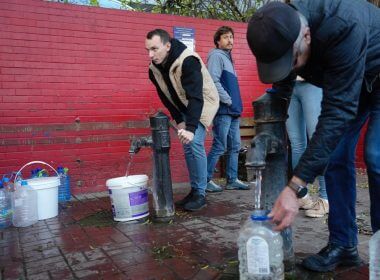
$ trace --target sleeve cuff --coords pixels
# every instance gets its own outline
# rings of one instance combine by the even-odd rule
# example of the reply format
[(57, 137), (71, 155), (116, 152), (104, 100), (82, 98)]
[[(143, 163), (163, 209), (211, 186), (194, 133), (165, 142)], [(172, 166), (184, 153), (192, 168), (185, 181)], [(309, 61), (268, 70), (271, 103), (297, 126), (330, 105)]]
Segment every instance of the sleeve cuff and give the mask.
[(195, 126), (186, 124), (186, 130), (191, 132), (195, 134), (195, 133), (197, 127)]
[(182, 121), (183, 123), (183, 119), (180, 117), (176, 117), (178, 118), (174, 118), (175, 121), (177, 125), (181, 123)]
[(301, 169), (303, 168), (296, 167), (296, 168), (292, 174), (298, 177), (304, 181), (309, 184), (312, 184), (317, 176), (312, 172), (307, 171), (306, 169)]

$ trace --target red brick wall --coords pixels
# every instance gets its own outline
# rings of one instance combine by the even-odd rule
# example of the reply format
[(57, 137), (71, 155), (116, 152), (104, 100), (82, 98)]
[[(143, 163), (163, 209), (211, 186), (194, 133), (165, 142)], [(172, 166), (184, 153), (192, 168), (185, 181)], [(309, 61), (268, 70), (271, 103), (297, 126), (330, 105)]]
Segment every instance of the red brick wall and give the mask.
[[(236, 30), (234, 56), (242, 90), (245, 110), (244, 116), (252, 116), (251, 102), (260, 95), (265, 87), (258, 82), (253, 58), (245, 42), (245, 24), (174, 16), (140, 13), (31, 0), (0, 0), (0, 65), (1, 69), (0, 84), (0, 128), (1, 132), (0, 159), (0, 174), (16, 170), (29, 161), (40, 160), (53, 164), (67, 166), (71, 171), (73, 192), (78, 193), (105, 190), (105, 179), (125, 175), (128, 153), (131, 137), (149, 134), (148, 115), (163, 107), (159, 101), (147, 75), (149, 60), (144, 44), (146, 33), (155, 28), (160, 27), (172, 32), (174, 26), (195, 28), (196, 50), (204, 60), (208, 52), (213, 46), (213, 34), (219, 26), (229, 24)], [(187, 182), (187, 175), (181, 147), (176, 138), (172, 136), (171, 165), (174, 182)], [(151, 175), (151, 149), (143, 149), (135, 157), (131, 173)]]
[[(1, 133), (0, 156), (0, 174), (17, 170), (24, 164), (33, 160), (42, 160), (55, 166), (59, 165), (68, 166), (72, 179), (72, 188), (74, 193), (90, 192), (104, 190), (106, 179), (124, 175), (129, 158), (128, 153), (131, 137), (150, 134), (148, 116), (162, 107), (146, 74), (149, 61), (144, 45), (145, 36), (148, 31), (158, 27), (166, 29), (171, 33), (174, 26), (195, 28), (196, 50), (204, 60), (208, 52), (213, 46), (213, 34), (220, 25), (231, 25), (235, 30), (235, 45), (233, 53), (240, 83), (244, 105), (244, 117), (252, 116), (251, 102), (264, 92), (265, 86), (259, 83), (254, 60), (245, 41), (246, 24), (174, 16), (140, 13), (31, 0), (0, 0), (0, 129)], [(173, 182), (187, 182), (187, 173), (181, 147), (172, 133), (171, 165)], [(152, 175), (151, 150), (146, 148), (136, 155), (130, 173)], [(207, 137), (209, 147), (211, 137)]]

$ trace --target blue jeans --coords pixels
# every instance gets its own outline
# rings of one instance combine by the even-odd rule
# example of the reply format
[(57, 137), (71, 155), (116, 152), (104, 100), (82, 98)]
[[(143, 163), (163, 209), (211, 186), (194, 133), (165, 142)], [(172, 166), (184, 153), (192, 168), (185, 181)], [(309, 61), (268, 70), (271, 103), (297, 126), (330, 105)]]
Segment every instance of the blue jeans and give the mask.
[(189, 174), (191, 188), (199, 194), (205, 196), (205, 191), (207, 184), (207, 159), (205, 149), (205, 144), (206, 130), (204, 126), (200, 123), (199, 123), (194, 135), (194, 139), (191, 143), (183, 145), (185, 157), (186, 162)]
[(357, 238), (356, 211), (355, 213), (356, 193), (355, 158), (355, 151), (361, 129), (368, 119), (368, 129), (365, 136), (364, 151), (364, 158), (366, 165), (369, 185), (371, 225), (374, 232), (380, 229), (380, 139), (379, 135), (380, 129), (380, 81), (377, 81), (372, 92), (368, 93), (365, 88), (362, 91), (358, 114), (350, 128), (345, 134), (332, 155), (325, 175), (330, 205), (330, 209), (328, 223), (330, 233), (329, 242), (342, 246), (356, 246), (358, 242)]
[[(291, 145), (292, 161), (292, 168), (294, 169), (305, 150), (306, 150), (308, 139), (310, 140), (315, 130), (321, 110), (322, 93), (322, 89), (303, 81), (296, 81), (291, 98), (288, 110), (289, 117), (286, 122), (287, 131)], [(319, 184), (319, 198), (328, 199), (326, 188), (325, 178), (322, 176), (318, 176)]]
[(227, 150), (226, 159), (227, 164), (226, 169), (227, 182), (230, 183), (234, 182), (237, 178), (238, 164), (238, 159), (240, 147), (240, 119), (237, 117), (233, 117), (230, 115), (216, 115), (213, 122), (213, 141), (212, 146), (207, 158), (207, 179), (208, 181), (212, 179), (215, 168), (220, 156), (224, 154)]

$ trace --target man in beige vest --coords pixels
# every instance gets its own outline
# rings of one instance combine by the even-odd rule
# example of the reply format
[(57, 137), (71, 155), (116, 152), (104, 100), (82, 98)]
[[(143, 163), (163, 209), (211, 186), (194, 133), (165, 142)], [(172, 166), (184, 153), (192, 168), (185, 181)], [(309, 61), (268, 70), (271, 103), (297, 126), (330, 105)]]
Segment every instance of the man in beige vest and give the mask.
[(149, 77), (155, 86), (158, 94), (162, 102), (167, 108), (177, 124), (179, 141), (183, 144), (185, 157), (190, 179), (191, 189), (190, 193), (183, 199), (175, 203), (178, 206), (182, 206), (185, 210), (194, 211), (201, 209), (206, 205), (205, 198), (205, 191), (207, 184), (207, 159), (204, 145), (207, 127), (210, 126), (219, 106), (219, 97), (215, 86), (211, 77), (199, 55), (187, 49), (185, 45), (179, 41), (170, 37), (167, 31), (160, 29), (156, 29), (149, 32), (146, 38), (145, 45), (151, 59), (151, 63), (149, 67)]

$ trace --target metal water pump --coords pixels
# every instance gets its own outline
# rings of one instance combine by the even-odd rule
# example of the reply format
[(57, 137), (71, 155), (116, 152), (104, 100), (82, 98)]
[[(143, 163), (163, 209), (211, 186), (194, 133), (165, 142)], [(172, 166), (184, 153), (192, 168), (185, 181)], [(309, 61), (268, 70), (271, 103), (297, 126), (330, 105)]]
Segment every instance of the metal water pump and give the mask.
[[(286, 125), (285, 124), (287, 117), (288, 99), (275, 92), (269, 90), (252, 104), (254, 109), (254, 118), (256, 127), (256, 136), (252, 139), (251, 144), (246, 157), (246, 164), (248, 180), (253, 181), (254, 174), (260, 169), (262, 175), (261, 190), (261, 195), (262, 207), (267, 210), (271, 210), (276, 199), (287, 183), (288, 179), (288, 157)], [(284, 263), (286, 272), (293, 271), (295, 267), (295, 260), (292, 242), (292, 231), (290, 227), (282, 231), (284, 255)]]
[(152, 136), (148, 136), (137, 138), (132, 141), (129, 154), (137, 154), (141, 147), (151, 147), (153, 150), (153, 186), (152, 190), (154, 202), (154, 220), (160, 222), (168, 222), (174, 218), (175, 210), (173, 200), (173, 194), (171, 176), (169, 154), (170, 147), (169, 118), (164, 113), (159, 112), (150, 117), (150, 124)]

